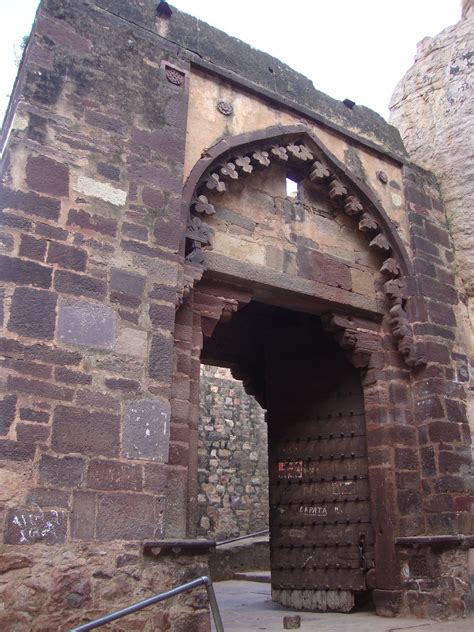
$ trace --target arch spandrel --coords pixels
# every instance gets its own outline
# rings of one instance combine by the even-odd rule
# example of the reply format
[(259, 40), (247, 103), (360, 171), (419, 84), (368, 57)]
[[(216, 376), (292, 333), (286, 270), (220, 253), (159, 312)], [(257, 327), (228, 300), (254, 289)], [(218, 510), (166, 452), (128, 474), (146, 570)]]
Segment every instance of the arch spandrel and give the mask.
[[(285, 173), (300, 182), (306, 199), (298, 202), (304, 208), (311, 207), (311, 198), (322, 201), (328, 210), (327, 219), (346, 227), (354, 242), (365, 245), (366, 258), (373, 267), (372, 274), (389, 315), (389, 322), (401, 353), (410, 367), (424, 363), (420, 345), (415, 342), (406, 309), (414, 287), (410, 258), (393, 224), (369, 188), (352, 174), (306, 127), (298, 125), (289, 127), (274, 127), (257, 132), (224, 139), (207, 151), (194, 167), (186, 183), (183, 196), (187, 217), (186, 244), (186, 260), (198, 265), (205, 265), (205, 251), (209, 250), (209, 259), (217, 258), (217, 253), (212, 253), (212, 231), (218, 226), (220, 203), (228, 196), (238, 196), (240, 187), (251, 188), (257, 174), (265, 174), (266, 178), (276, 173)], [(298, 237), (304, 242), (293, 274), (318, 281), (317, 270), (323, 282), (332, 277), (338, 289), (352, 292), (352, 281), (347, 279), (344, 266), (337, 268), (340, 259), (328, 250), (322, 254), (316, 241), (303, 231)], [(256, 241), (250, 246), (254, 250), (253, 263), (264, 274), (265, 262), (260, 244)], [(240, 260), (239, 253), (232, 254), (232, 240), (228, 240), (229, 257)], [(364, 266), (354, 265), (355, 274), (364, 275)], [(305, 267), (313, 271), (313, 275), (305, 273), (298, 274)], [(224, 237), (220, 233), (217, 238), (222, 242)], [(221, 250), (226, 248), (226, 244), (221, 242)], [(345, 304), (342, 295), (339, 304)], [(293, 256), (290, 248), (288, 258)], [(296, 203), (293, 210), (297, 212)]]

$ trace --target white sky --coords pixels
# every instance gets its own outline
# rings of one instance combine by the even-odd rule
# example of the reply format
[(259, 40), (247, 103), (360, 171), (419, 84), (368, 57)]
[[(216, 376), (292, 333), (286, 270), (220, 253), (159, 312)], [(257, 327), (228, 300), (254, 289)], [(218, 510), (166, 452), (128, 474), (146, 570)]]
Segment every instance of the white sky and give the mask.
[[(316, 88), (338, 99), (349, 98), (388, 117), (388, 102), (396, 84), (413, 62), (417, 44), (423, 37), (434, 35), (460, 18), (460, 0), (239, 0), (232, 2), (221, 0), (173, 0), (175, 6), (276, 57), (311, 79)], [(3, 117), (16, 73), (15, 55), (23, 36), (29, 33), (38, 0), (0, 0), (0, 121)]]

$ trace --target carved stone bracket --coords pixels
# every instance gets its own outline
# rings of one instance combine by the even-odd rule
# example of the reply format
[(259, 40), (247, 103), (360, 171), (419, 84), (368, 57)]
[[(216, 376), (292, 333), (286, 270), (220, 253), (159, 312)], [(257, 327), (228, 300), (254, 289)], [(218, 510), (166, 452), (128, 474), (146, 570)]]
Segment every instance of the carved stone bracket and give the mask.
[(219, 322), (229, 322), (233, 315), (251, 300), (251, 293), (237, 288), (227, 287), (221, 284), (214, 284), (210, 281), (203, 281), (196, 286), (194, 290), (194, 297), (193, 306), (194, 312), (201, 316), (202, 330), (204, 337), (211, 337), (215, 328)]
[[(204, 250), (211, 247), (211, 230), (200, 217), (215, 214), (215, 208), (208, 198), (209, 193), (216, 194), (226, 191), (226, 183), (247, 177), (256, 170), (266, 169), (273, 163), (285, 164), (296, 169), (309, 184), (326, 193), (336, 212), (342, 212), (354, 217), (360, 231), (368, 236), (368, 247), (385, 257), (379, 271), (389, 279), (384, 285), (384, 291), (390, 309), (396, 304), (404, 307), (407, 297), (396, 292), (401, 289), (404, 279), (402, 270), (407, 268), (406, 257), (400, 255), (403, 250), (399, 237), (395, 235), (388, 219), (370, 198), (368, 192), (359, 191), (362, 185), (354, 183), (342, 167), (332, 167), (320, 143), (305, 130), (298, 134), (275, 136), (240, 145), (233, 151), (227, 147), (215, 160), (207, 160), (207, 167), (196, 182), (191, 201), (186, 236), (186, 260), (198, 264), (204, 264)], [(409, 367), (424, 364), (422, 348), (414, 339), (411, 328), (408, 334), (408, 316), (390, 313), (390, 323), (394, 335), (399, 341), (399, 349)], [(400, 331), (407, 332), (400, 339)], [(336, 162), (335, 156), (330, 160)]]
[(332, 334), (342, 349), (344, 349), (348, 358), (353, 365), (357, 368), (365, 369), (370, 367), (372, 354), (374, 350), (373, 344), (359, 329), (357, 325), (350, 317), (343, 315), (331, 313), (325, 313), (321, 319), (323, 328), (328, 332)]

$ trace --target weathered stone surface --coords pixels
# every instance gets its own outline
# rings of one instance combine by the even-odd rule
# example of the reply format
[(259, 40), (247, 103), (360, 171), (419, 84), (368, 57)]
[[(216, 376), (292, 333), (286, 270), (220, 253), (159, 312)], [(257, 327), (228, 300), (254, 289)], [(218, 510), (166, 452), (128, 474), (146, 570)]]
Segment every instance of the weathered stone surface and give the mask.
[(127, 402), (125, 406), (125, 413), (122, 443), (122, 455), (128, 458), (167, 462), (168, 458), (170, 427), (170, 403), (157, 400), (138, 400)]
[(90, 412), (84, 409), (74, 407), (58, 406), (55, 410), (53, 421), (52, 446), (56, 451), (65, 454), (74, 453), (104, 456), (117, 456), (119, 449), (119, 442), (120, 418), (109, 413), (99, 412)]
[(27, 337), (42, 339), (53, 339), (55, 330), (57, 295), (53, 292), (37, 290), (32, 288), (22, 287), (17, 287), (14, 292), (11, 309), (10, 318), (8, 325), (9, 330)]
[(64, 457), (62, 458), (46, 454), (42, 454), (39, 466), (40, 481), (44, 484), (49, 485), (54, 485), (62, 487), (78, 487), (81, 483), (86, 461), (79, 457)]
[(131, 355), (136, 357), (145, 358), (147, 354), (148, 335), (146, 331), (144, 331), (128, 328), (123, 328), (117, 336), (115, 347), (118, 353), (126, 355)]
[(472, 152), (472, 137), (471, 130), (474, 119), (474, 104), (470, 52), (474, 44), (474, 16), (472, 11), (456, 24), (445, 29), (435, 37), (426, 37), (419, 43), (414, 64), (397, 86), (391, 100), (391, 122), (397, 126), (412, 158), (435, 173), (439, 180), (450, 228), (456, 248), (460, 272), (468, 293), (474, 296), (474, 250), (473, 245), (474, 219), (473, 205), (474, 195), (474, 179), (467, 174), (472, 173), (472, 164), (468, 165)]
[(58, 339), (67, 344), (102, 349), (110, 349), (114, 347), (116, 315), (115, 311), (105, 306), (86, 301), (62, 300), (59, 305), (58, 312)]
[(125, 203), (127, 196), (127, 192), (109, 184), (81, 175), (78, 179), (76, 186), (76, 190), (88, 196), (99, 198), (109, 203), (117, 206), (121, 206)]
[(45, 156), (29, 156), (26, 167), (26, 174), (27, 184), (35, 191), (49, 195), (61, 197), (69, 195), (69, 170), (67, 165), (60, 163)]
[(14, 395), (8, 395), (0, 400), (0, 434), (5, 435), (8, 433), (9, 429), (15, 418), (16, 410), (17, 397)]
[(159, 498), (143, 494), (128, 494), (124, 493), (106, 494), (98, 494), (97, 515), (97, 536), (99, 540), (107, 540), (118, 539), (131, 540), (152, 539), (161, 536), (163, 524), (162, 511)]

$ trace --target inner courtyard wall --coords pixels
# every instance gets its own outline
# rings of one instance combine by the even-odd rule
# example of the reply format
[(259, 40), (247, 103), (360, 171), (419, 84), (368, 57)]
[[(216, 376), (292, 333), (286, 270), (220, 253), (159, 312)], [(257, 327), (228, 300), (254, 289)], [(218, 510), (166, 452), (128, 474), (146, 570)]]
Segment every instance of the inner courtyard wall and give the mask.
[(268, 529), (268, 456), (267, 425), (265, 421), (265, 413), (255, 399), (247, 394), (241, 382), (233, 378), (229, 369), (203, 365), (201, 369), (198, 479), (199, 483), (198, 498), (199, 520), (198, 535), (215, 539), (219, 541)]

